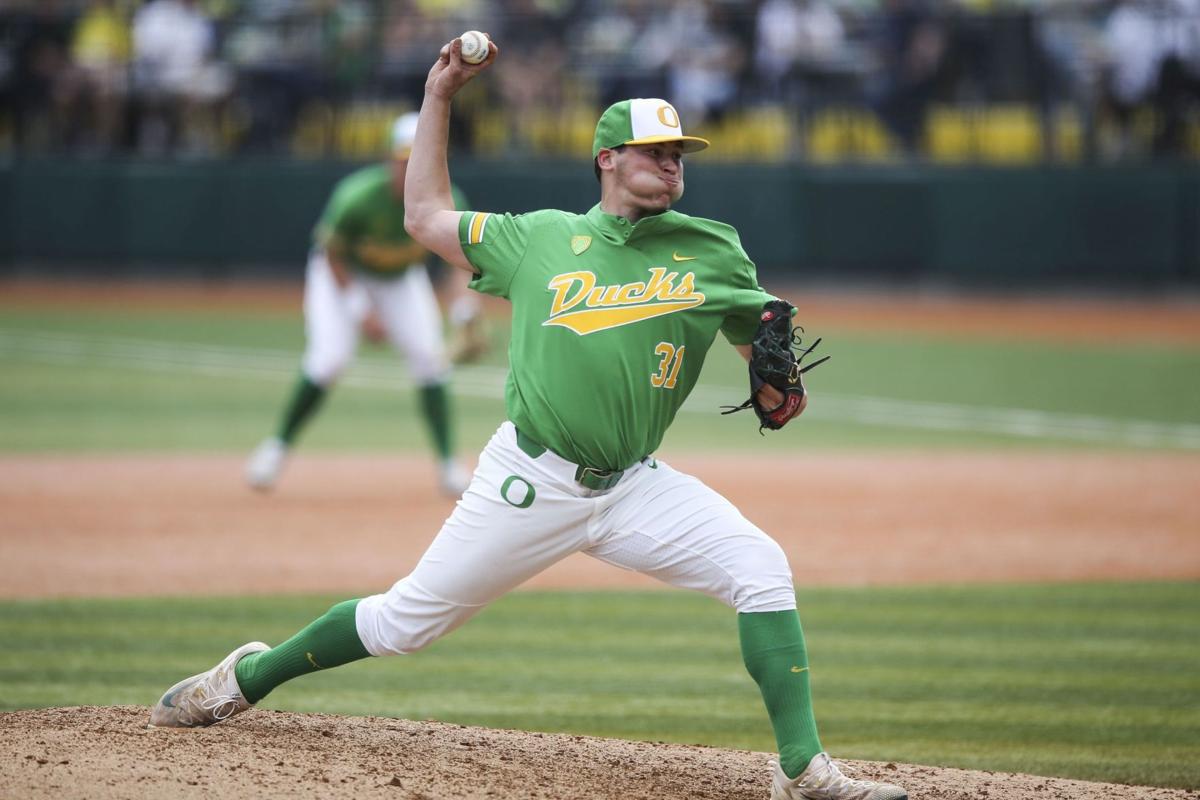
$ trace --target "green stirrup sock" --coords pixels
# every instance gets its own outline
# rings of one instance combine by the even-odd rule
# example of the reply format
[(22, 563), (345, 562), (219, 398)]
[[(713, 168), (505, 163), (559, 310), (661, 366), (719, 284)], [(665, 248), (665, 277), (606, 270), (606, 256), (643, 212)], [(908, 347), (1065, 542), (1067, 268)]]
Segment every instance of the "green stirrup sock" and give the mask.
[(437, 455), (444, 460), (450, 458), (452, 450), (449, 404), (448, 395), (445, 384), (428, 384), (418, 388), (421, 409), (432, 437)]
[(286, 444), (291, 445), (299, 431), (320, 406), (327, 393), (326, 388), (313, 382), (302, 373), (294, 388), (285, 411), (283, 419), (277, 435)]
[(782, 769), (789, 778), (797, 777), (807, 766), (812, 757), (822, 751), (812, 707), (807, 654), (798, 614), (793, 610), (775, 612), (743, 613), (738, 614), (739, 637), (745, 666), (759, 687), (775, 734)]
[(343, 665), (369, 656), (358, 635), (355, 622), (355, 610), (359, 600), (355, 599), (336, 604), (328, 612), (282, 644), (270, 650), (245, 656), (235, 665), (235, 676), (245, 698), (251, 703), (256, 703), (276, 687), (293, 678), (320, 670)]

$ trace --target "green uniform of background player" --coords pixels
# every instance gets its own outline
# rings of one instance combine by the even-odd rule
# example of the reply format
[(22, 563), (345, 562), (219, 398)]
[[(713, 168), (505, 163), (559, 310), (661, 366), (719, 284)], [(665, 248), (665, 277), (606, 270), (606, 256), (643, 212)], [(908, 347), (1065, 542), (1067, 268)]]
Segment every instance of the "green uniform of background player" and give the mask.
[[(497, 54), (479, 67), (464, 65), (455, 39), (430, 72), (406, 185), (407, 228), (449, 263), (472, 273), (476, 289), (510, 299), (514, 305), (506, 420), (482, 452), (471, 485), (415, 569), (385, 593), (342, 603), (274, 650), (257, 641), (238, 648), (213, 669), (171, 687), (152, 714), (152, 723), (168, 725), (207, 724), (244, 709), (290, 677), (364, 657), (413, 653), (457, 627), (498, 597), (569, 554), (578, 552), (713, 596), (736, 610), (744, 663), (761, 690), (781, 753), (772, 766), (772, 797), (832, 800), (903, 800), (900, 787), (848, 779), (822, 750), (811, 708), (809, 669), (788, 563), (780, 547), (712, 489), (651, 456), (699, 373), (705, 355), (719, 332), (745, 353), (768, 295), (757, 285), (754, 268), (731, 227), (668, 210), (683, 193), (682, 154), (707, 147), (705, 140), (684, 136), (674, 107), (659, 99), (635, 99), (610, 106), (598, 123), (593, 152), (601, 189), (601, 203), (583, 215), (551, 210), (518, 216), (454, 211), (446, 160), (450, 98)], [(764, 389), (764, 406), (775, 407), (779, 397)]]
[[(306, 346), (301, 375), (283, 411), (277, 433), (260, 444), (246, 465), (247, 482), (260, 491), (274, 487), (296, 437), (320, 406), (328, 392), (355, 355), (361, 329), (373, 340), (388, 342), (406, 356), (409, 374), (417, 385), (420, 404), (437, 455), (439, 485), (446, 494), (458, 498), (469, 478), (453, 457), (446, 383), (450, 364), (443, 344), (441, 316), (425, 265), (431, 254), (405, 231), (402, 191), (417, 114), (399, 117), (393, 128), (393, 155), (389, 163), (367, 166), (339, 181), (314, 231), (314, 244), (308, 263), (305, 288)], [(457, 356), (477, 355), (480, 349), (478, 299), (465, 291), (465, 281), (453, 274), (455, 297), (450, 308), (451, 320), (459, 336)], [(465, 209), (465, 199), (455, 190), (455, 203)]]

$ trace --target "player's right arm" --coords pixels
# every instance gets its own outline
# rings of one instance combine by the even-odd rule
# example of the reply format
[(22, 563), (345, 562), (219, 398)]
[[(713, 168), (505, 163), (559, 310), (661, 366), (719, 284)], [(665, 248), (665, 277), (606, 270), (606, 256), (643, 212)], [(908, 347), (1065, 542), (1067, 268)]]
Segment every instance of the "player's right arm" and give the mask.
[(406, 175), (404, 198), (406, 230), (414, 239), (453, 266), (471, 272), (476, 272), (464, 254), (459, 236), (461, 212), (456, 210), (451, 188), (447, 162), (447, 143), (451, 99), (464, 85), (494, 61), (499, 49), (491, 43), (489, 58), (476, 66), (461, 61), (461, 40), (456, 39), (443, 47), (427, 78), (425, 94)]
[(351, 273), (340, 250), (332, 247), (327, 247), (325, 251), (326, 258), (335, 281), (340, 290), (348, 287), (352, 279)]

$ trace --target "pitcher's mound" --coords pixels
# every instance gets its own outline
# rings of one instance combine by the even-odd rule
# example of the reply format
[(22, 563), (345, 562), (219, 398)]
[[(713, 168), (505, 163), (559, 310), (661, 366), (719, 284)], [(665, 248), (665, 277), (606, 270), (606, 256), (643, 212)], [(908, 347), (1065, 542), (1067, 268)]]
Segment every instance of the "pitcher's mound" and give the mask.
[[(769, 795), (768, 754), (681, 745), (644, 743), (579, 736), (490, 729), (372, 717), (346, 717), (253, 710), (213, 728), (188, 730), (146, 728), (149, 710), (141, 706), (38, 709), (0, 714), (0, 782), (7, 796), (27, 798), (207, 797), (252, 798), (318, 796), (324, 800), (344, 798), (388, 798), (392, 800), (441, 800), (450, 798), (636, 800), (765, 800)], [(1192, 792), (897, 764), (844, 761), (847, 773), (904, 785), (914, 800), (979, 800), (1174, 800), (1197, 797)]]

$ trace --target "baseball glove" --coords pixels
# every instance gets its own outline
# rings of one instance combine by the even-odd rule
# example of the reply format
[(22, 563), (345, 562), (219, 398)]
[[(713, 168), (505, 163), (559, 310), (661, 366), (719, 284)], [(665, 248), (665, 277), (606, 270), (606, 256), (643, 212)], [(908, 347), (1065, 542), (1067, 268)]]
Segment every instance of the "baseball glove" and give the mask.
[(454, 326), (452, 338), (449, 349), (451, 362), (455, 364), (468, 364), (479, 360), (489, 350), (489, 343), (487, 329), (482, 314), (476, 314), (464, 323)]
[[(828, 360), (828, 355), (802, 367), (802, 361), (820, 344), (820, 338), (797, 355), (793, 350), (793, 345), (800, 348), (802, 328), (791, 326), (792, 305), (786, 301), (772, 300), (764, 305), (759, 326), (752, 343), (749, 365), (750, 397), (739, 406), (725, 406), (722, 415), (753, 408), (760, 421), (760, 435), (764, 429), (779, 430), (798, 413), (805, 393), (802, 375)], [(759, 390), (768, 383), (783, 394), (783, 401), (774, 408), (765, 408), (758, 399)]]

